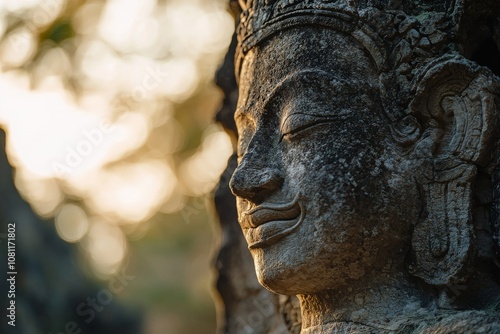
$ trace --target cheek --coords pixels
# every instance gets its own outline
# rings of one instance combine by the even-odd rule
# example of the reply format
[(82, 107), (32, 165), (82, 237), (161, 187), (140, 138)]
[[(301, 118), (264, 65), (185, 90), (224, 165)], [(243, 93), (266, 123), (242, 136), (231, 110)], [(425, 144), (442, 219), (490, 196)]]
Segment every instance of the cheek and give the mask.
[[(315, 140), (311, 137), (298, 143), (287, 152), (286, 169), (286, 186), (300, 192), (305, 201), (309, 218), (315, 224), (307, 229), (309, 233), (323, 239), (328, 237), (333, 244), (340, 244), (353, 239), (360, 240), (367, 237), (380, 238), (392, 229), (392, 238), (400, 234), (406, 239), (409, 234), (409, 229), (417, 214), (412, 205), (417, 195), (416, 189), (412, 183), (411, 175), (404, 175), (390, 167), (387, 162), (394, 161), (398, 155), (384, 143), (383, 137), (374, 138), (367, 135), (366, 139), (357, 137), (351, 132), (340, 137), (331, 135), (328, 140)], [(329, 232), (325, 236), (321, 229)]]
[(304, 196), (313, 197), (322, 208), (328, 208), (332, 203), (350, 205), (368, 200), (380, 190), (380, 185), (377, 185), (383, 172), (383, 148), (374, 145), (373, 141), (356, 139), (352, 134), (340, 136), (335, 135), (314, 137), (307, 138), (290, 146), (284, 154), (287, 178), (285, 178), (288, 186), (300, 190)]

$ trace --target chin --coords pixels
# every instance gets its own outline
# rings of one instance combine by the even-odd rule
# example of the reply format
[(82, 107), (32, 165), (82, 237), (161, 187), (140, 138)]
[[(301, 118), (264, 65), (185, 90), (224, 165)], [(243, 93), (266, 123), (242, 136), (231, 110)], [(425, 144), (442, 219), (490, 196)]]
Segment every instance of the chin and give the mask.
[(291, 243), (293, 243), (292, 236), (288, 237), (275, 244), (262, 248), (251, 250), (254, 262), (256, 272), (259, 283), (267, 289), (275, 293), (288, 295), (297, 294), (296, 287), (299, 283), (296, 273), (302, 265), (300, 257), (298, 259), (297, 255), (305, 256), (305, 254), (297, 254), (296, 250), (292, 251)]
[(297, 286), (299, 282), (295, 278), (295, 281), (292, 276), (292, 271), (286, 268), (271, 268), (267, 267), (261, 271), (257, 266), (257, 277), (260, 284), (268, 290), (277, 294), (288, 295), (295, 295), (303, 293)]
[[(257, 276), (259, 283), (267, 289), (278, 294), (288, 295), (309, 294), (331, 288), (333, 283), (330, 279), (332, 273), (326, 271), (324, 266), (325, 262), (318, 258), (316, 251), (307, 252), (304, 248), (299, 249), (295, 245), (298, 243), (291, 238), (290, 239), (261, 249), (256, 249), (251, 251), (254, 261)], [(310, 260), (315, 258), (315, 262)]]

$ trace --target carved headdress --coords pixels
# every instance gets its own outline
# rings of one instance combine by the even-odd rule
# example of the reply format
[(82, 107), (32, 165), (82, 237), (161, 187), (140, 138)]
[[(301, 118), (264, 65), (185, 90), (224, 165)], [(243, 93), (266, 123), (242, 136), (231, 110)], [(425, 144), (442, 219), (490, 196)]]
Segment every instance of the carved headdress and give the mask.
[[(294, 26), (310, 25), (321, 26), (347, 33), (360, 42), (371, 55), (381, 75), (381, 80), (387, 95), (385, 100), (399, 101), (400, 106), (407, 106), (413, 95), (415, 88), (415, 76), (419, 69), (427, 64), (432, 58), (449, 53), (460, 54), (474, 51), (461, 49), (461, 40), (474, 38), (481, 41), (491, 27), (477, 27), (467, 30), (468, 22), (475, 22), (479, 16), (482, 22), (488, 22), (483, 18), (489, 15), (494, 16), (493, 7), (500, 8), (500, 1), (488, 0), (328, 0), (238, 0), (241, 12), (237, 30), (238, 46), (236, 53), (236, 73), (238, 77), (243, 56), (252, 48), (275, 33)], [(387, 111), (392, 121), (402, 117), (395, 111)], [(487, 8), (488, 13), (481, 12), (478, 8)], [(386, 109), (400, 109), (387, 105)], [(486, 1), (490, 6), (484, 6)], [(483, 6), (477, 6), (481, 2)]]
[(494, 207), (489, 218), (491, 224), (490, 233), (493, 237), (498, 257), (500, 249), (500, 157), (492, 158), (492, 152), (500, 150), (496, 146), (500, 84), (487, 59), (476, 59), (475, 53), (488, 43), (493, 45), (491, 51), (500, 58), (500, 1), (496, 0), (239, 0), (240, 17), (237, 32), (236, 71), (238, 76), (245, 54), (254, 47), (278, 32), (297, 26), (312, 25), (348, 34), (368, 51), (379, 74), (381, 96), (386, 114), (393, 127), (393, 137), (405, 147), (410, 147), (421, 154), (421, 158), (428, 162), (422, 173), (420, 183), (427, 199), (426, 214), (414, 229), (414, 259), (410, 271), (432, 285), (445, 285), (458, 282), (465, 277), (464, 269), (479, 250), (475, 250), (477, 223), (473, 211), (475, 178), (483, 171), (492, 177), (497, 187), (493, 200), (483, 205)]

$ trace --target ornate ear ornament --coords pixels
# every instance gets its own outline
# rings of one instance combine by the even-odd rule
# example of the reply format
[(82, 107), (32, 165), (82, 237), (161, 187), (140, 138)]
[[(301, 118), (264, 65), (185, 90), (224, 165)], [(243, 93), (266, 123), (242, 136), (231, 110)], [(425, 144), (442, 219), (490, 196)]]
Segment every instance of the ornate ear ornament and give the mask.
[(410, 266), (410, 273), (423, 279), (426, 283), (439, 286), (458, 283), (466, 279), (467, 275), (464, 271), (474, 254), (475, 242), (472, 208), (472, 186), (479, 166), (486, 167), (491, 161), (491, 143), (495, 128), (497, 111), (494, 101), (498, 84), (489, 71), (459, 56), (444, 56), (428, 63), (416, 78), (415, 97), (408, 112), (419, 119), (425, 130), (419, 141), (415, 146), (415, 152), (423, 162), (423, 172), (417, 176), (420, 185), (425, 207), (420, 220), (415, 227), (413, 237), (413, 262)]

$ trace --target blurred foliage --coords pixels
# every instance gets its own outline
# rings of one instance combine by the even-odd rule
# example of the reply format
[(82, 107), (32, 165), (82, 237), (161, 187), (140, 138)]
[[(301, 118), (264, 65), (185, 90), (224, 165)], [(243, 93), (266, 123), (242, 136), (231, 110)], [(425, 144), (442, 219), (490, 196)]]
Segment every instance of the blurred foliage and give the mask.
[(65, 40), (75, 37), (75, 31), (74, 31), (70, 21), (63, 19), (59, 19), (52, 24), (49, 29), (41, 33), (39, 37), (39, 44), (43, 44), (45, 42), (53, 42), (57, 44), (61, 44)]
[[(116, 298), (124, 303), (144, 307), (147, 319), (145, 333), (213, 333), (215, 329), (215, 313), (209, 292), (211, 282), (209, 267), (212, 238), (211, 216), (205, 205), (231, 150), (231, 142), (221, 129), (211, 124), (221, 98), (221, 93), (212, 82), (215, 72), (230, 41), (233, 23), (222, 0), (7, 0), (0, 3), (0, 124), (7, 130), (9, 159), (16, 169), (16, 186), (38, 215), (46, 220), (55, 217), (57, 230), (63, 239), (73, 242), (80, 251), (80, 264), (90, 279), (106, 280), (124, 267), (138, 278)], [(71, 150), (76, 151), (90, 140), (84, 133), (94, 133), (102, 120), (111, 121), (114, 130), (107, 135), (67, 173), (60, 173), (55, 164), (66, 164)], [(65, 211), (78, 213), (79, 217), (60, 214)], [(70, 204), (80, 209), (68, 211)], [(78, 237), (70, 240), (68, 234)]]

